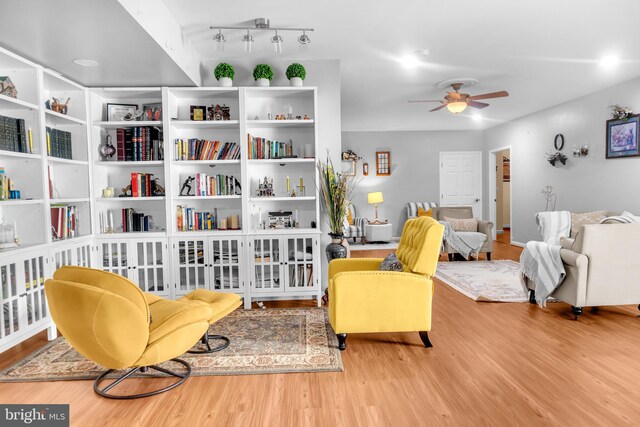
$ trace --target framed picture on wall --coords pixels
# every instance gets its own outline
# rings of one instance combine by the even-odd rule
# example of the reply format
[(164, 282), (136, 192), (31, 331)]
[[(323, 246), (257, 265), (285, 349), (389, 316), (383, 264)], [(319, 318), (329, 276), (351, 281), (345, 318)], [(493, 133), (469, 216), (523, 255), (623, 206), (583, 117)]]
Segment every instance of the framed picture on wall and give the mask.
[(354, 176), (356, 175), (356, 171), (357, 163), (355, 160), (343, 160), (342, 163), (342, 173), (347, 176)]
[(382, 151), (380, 152), (376, 152), (376, 176), (390, 176), (390, 151)]
[(510, 159), (506, 157), (503, 156), (503, 182), (510, 182)]
[(606, 158), (609, 159), (613, 158), (632, 157), (640, 156), (639, 141), (638, 139), (640, 119), (638, 115), (634, 115), (622, 120), (614, 119), (607, 121), (606, 142)]

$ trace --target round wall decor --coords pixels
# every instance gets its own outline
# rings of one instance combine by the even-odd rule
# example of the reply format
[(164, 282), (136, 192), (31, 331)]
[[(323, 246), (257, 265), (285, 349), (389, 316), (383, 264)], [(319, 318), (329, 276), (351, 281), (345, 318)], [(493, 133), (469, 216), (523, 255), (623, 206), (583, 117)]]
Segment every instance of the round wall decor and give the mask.
[(563, 149), (564, 145), (564, 136), (561, 134), (557, 134), (554, 139), (554, 146), (556, 150), (560, 151)]

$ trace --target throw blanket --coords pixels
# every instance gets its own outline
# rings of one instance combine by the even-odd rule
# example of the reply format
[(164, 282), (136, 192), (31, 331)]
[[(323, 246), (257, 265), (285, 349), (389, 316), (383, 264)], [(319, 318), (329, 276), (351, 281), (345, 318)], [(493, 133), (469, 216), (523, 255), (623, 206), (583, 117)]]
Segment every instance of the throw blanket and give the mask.
[(473, 253), (478, 253), (485, 241), (487, 236), (482, 233), (466, 232), (459, 232), (454, 231), (450, 224), (444, 221), (438, 221), (445, 226), (443, 241), (445, 241), (466, 259), (468, 259), (469, 255)]
[(552, 292), (562, 283), (566, 274), (560, 253), (560, 237), (569, 237), (571, 228), (571, 214), (567, 211), (559, 212), (543, 212), (536, 214), (536, 222), (545, 242), (538, 242), (532, 241), (527, 243), (520, 259), (522, 283), (527, 290), (525, 278), (531, 280), (535, 286), (535, 299), (540, 307), (546, 307), (546, 301)]

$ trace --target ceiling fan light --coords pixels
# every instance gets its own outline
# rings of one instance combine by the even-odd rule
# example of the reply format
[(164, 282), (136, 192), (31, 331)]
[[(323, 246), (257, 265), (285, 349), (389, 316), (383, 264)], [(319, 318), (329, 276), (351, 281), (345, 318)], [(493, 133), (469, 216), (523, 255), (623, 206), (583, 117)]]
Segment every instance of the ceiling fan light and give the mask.
[(451, 102), (447, 104), (447, 108), (451, 113), (456, 114), (462, 113), (467, 107), (467, 103), (462, 101), (454, 101), (456, 102)]

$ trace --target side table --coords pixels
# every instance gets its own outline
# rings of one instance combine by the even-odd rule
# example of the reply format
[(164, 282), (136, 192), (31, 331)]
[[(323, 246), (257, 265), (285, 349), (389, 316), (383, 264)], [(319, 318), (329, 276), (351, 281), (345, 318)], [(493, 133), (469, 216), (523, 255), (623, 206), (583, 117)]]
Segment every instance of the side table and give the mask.
[(387, 222), (388, 223), (367, 223), (365, 226), (365, 240), (369, 243), (379, 242), (382, 243), (389, 243), (392, 239), (392, 224)]

